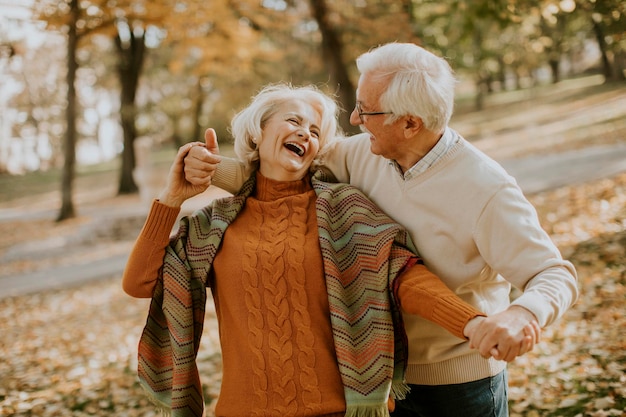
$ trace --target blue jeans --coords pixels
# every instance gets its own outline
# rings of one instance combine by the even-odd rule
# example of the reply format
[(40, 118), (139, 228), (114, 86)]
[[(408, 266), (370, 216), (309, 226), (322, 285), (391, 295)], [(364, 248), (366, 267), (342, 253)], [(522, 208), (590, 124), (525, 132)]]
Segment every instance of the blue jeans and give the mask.
[(410, 385), (411, 390), (405, 400), (396, 401), (395, 411), (390, 416), (395, 417), (454, 417), (458, 416), (469, 417), (508, 417), (508, 386), (507, 371), (503, 370), (499, 375), (467, 383), (435, 386), (419, 385)]

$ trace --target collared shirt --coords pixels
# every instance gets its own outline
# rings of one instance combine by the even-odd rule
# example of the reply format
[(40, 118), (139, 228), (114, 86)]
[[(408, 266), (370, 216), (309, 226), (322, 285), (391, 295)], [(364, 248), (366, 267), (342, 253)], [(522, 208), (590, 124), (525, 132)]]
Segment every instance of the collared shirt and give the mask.
[(398, 172), (403, 176), (405, 180), (409, 180), (424, 172), (433, 165), (446, 154), (451, 147), (455, 144), (458, 139), (458, 136), (453, 134), (452, 130), (450, 128), (446, 128), (443, 135), (433, 148), (413, 166), (405, 172), (403, 174), (399, 164), (395, 161), (390, 161), (395, 167)]

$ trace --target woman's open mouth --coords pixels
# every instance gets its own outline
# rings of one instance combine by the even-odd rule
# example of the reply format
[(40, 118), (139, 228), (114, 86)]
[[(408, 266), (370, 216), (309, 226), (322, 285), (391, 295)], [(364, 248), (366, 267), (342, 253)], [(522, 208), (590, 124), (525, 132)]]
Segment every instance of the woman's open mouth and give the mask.
[(296, 143), (292, 142), (287, 142), (284, 146), (292, 152), (301, 157), (305, 154), (305, 148), (302, 146)]

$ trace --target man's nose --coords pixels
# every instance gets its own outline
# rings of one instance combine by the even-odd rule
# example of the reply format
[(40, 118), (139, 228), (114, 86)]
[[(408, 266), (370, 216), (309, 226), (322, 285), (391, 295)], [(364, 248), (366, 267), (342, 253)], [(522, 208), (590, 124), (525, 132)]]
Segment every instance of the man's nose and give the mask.
[(355, 108), (350, 115), (350, 119), (349, 120), (352, 126), (357, 126), (363, 123), (362, 122), (358, 114), (358, 112)]

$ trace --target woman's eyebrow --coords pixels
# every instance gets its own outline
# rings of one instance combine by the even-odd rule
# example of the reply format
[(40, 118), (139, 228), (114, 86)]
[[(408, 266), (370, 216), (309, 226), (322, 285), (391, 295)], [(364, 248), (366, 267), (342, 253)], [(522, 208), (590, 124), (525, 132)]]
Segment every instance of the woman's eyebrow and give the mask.
[(297, 113), (293, 112), (288, 112), (284, 115), (288, 116), (292, 116), (298, 118), (301, 122), (303, 119), (303, 117)]
[[(305, 118), (297, 113), (291, 112), (289, 112), (284, 115), (286, 116), (291, 116), (295, 117), (301, 122), (304, 120), (304, 119)], [(318, 130), (322, 130), (321, 129), (317, 124), (311, 124), (310, 127)]]

